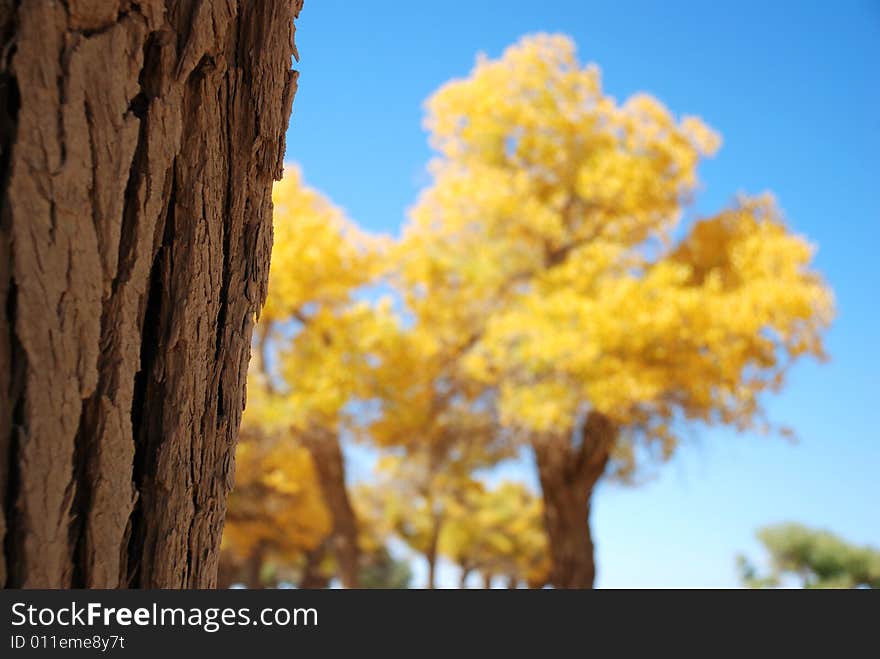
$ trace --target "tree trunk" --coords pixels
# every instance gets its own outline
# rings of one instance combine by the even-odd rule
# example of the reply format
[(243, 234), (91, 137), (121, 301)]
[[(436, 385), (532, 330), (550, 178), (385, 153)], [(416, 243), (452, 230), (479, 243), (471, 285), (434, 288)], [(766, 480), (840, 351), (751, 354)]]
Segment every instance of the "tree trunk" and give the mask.
[(544, 473), (548, 471), (540, 456), (538, 459), (545, 510), (545, 524), (552, 564), (550, 578), (550, 583), (557, 588), (593, 588), (595, 576), (594, 552), (589, 519), (590, 510), (589, 503), (591, 492), (581, 485), (576, 485), (554, 475), (545, 478)]
[(237, 579), (238, 569), (231, 556), (227, 553), (221, 553), (219, 561), (216, 588), (221, 589), (228, 589), (237, 583)]
[(459, 577), (459, 589), (467, 589), (467, 580), (472, 571), (472, 568), (462, 566)]
[(262, 574), (262, 570), (265, 558), (265, 551), (261, 544), (255, 546), (243, 565), (242, 579), (245, 586), (249, 589), (263, 589)]
[(302, 0), (89, 0), (0, 2), (0, 309), (0, 535), (0, 583), (10, 587), (214, 587), (227, 494), (231, 484), (253, 323), (265, 296), (271, 244), (271, 185), (282, 173), (285, 133), (297, 77), (290, 69), (294, 19)]
[(425, 556), (428, 563), (427, 589), (436, 589), (436, 565), (437, 557), (435, 551), (429, 551), (430, 552)]
[(356, 516), (348, 494), (345, 478), (344, 458), (338, 438), (335, 434), (321, 433), (317, 435), (305, 438), (304, 442), (312, 457), (324, 499), (330, 511), (333, 521), (331, 545), (339, 567), (340, 578), (345, 588), (359, 588), (359, 568), (358, 525)]
[(592, 588), (595, 580), (594, 548), (590, 528), (590, 503), (593, 490), (606, 468), (618, 432), (607, 417), (595, 412), (589, 412), (579, 441), (575, 446), (567, 435), (534, 438), (532, 443), (536, 458), (543, 495), (544, 519), (552, 565), (549, 582), (556, 588)]
[[(436, 572), (438, 556), (439, 539), (443, 521), (440, 515), (432, 514), (432, 522), (431, 533), (426, 554), (426, 558), (428, 565), (428, 589), (436, 589)], [(433, 503), (429, 497), (430, 504), (430, 508), (433, 509)]]
[(329, 579), (326, 574), (322, 571), (321, 566), (326, 553), (326, 548), (323, 543), (316, 548), (306, 553), (302, 575), (298, 587), (301, 589), (324, 589), (328, 587), (329, 583)]

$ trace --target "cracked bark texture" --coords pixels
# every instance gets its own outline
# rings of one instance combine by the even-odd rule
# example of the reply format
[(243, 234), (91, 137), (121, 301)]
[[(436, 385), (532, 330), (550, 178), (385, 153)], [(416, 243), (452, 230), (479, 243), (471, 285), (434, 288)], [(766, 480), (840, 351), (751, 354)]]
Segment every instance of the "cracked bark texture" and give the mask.
[(265, 296), (272, 239), (271, 185), (281, 175), (285, 132), (296, 85), (293, 21), (303, 0), (0, 0), (0, 310), (0, 584), (9, 587), (90, 587), (211, 588), (215, 583), (227, 492), (231, 488), (252, 328)]

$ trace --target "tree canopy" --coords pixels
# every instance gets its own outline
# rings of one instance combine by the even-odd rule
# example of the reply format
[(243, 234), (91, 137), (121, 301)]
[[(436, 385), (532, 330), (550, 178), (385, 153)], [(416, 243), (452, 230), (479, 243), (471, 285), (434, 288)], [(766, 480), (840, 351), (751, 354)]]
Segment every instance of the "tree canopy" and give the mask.
[(736, 560), (743, 585), (752, 588), (775, 587), (796, 584), (804, 588), (880, 588), (880, 548), (855, 545), (826, 530), (813, 529), (797, 523), (786, 523), (761, 528), (757, 535), (769, 557), (769, 569), (763, 573), (741, 554)]
[[(674, 421), (678, 417), (752, 428), (762, 420), (760, 394), (781, 387), (787, 368), (802, 355), (824, 356), (820, 334), (832, 318), (832, 294), (810, 266), (815, 248), (788, 228), (771, 194), (739, 198), (732, 207), (683, 227), (681, 223), (698, 189), (697, 166), (720, 147), (720, 137), (696, 116), (677, 118), (655, 98), (642, 93), (619, 103), (603, 92), (598, 67), (578, 65), (573, 42), (562, 36), (540, 35), (511, 46), (499, 60), (479, 59), (470, 77), (445, 84), (428, 102), (426, 125), (438, 154), (431, 167), (435, 182), (420, 198), (404, 234), (401, 269), (411, 307), (425, 323), (469, 348), (464, 362), (469, 375), (496, 386), (503, 422), (529, 432), (569, 434), (585, 406), (600, 412), (669, 455), (675, 444)], [(616, 451), (624, 469), (632, 468), (633, 451), (621, 444)]]
[[(815, 246), (790, 228), (772, 194), (738, 195), (730, 205), (704, 217), (696, 214), (700, 163), (720, 149), (720, 135), (696, 116), (679, 116), (644, 92), (619, 102), (604, 91), (598, 66), (581, 64), (568, 37), (542, 34), (524, 38), (493, 60), (481, 56), (468, 76), (443, 85), (427, 102), (425, 123), (435, 155), (429, 166), (432, 181), (419, 197), (399, 238), (370, 235), (305, 182), (294, 167), (275, 188), (275, 241), (267, 302), (257, 328), (246, 425), (259, 449), (242, 444), (243, 483), (254, 463), (314, 491), (289, 503), (311, 523), (297, 544), (302, 555), (327, 550), (354, 584), (362, 550), (381, 564), (388, 539), (401, 541), (428, 561), (430, 584), (441, 556), (458, 565), (464, 577), (474, 571), (532, 585), (590, 586), (595, 575), (588, 517), (594, 488), (604, 476), (633, 482), (644, 462), (670, 459), (689, 424), (724, 425), (743, 431), (781, 430), (765, 413), (766, 395), (782, 389), (791, 366), (804, 357), (825, 358), (822, 337), (834, 313), (833, 293), (813, 267)], [(525, 449), (533, 451), (541, 493), (507, 481), (490, 486), (484, 474)], [(346, 475), (345, 452), (352, 441), (368, 445), (377, 457), (372, 481), (353, 484)], [(243, 535), (232, 515), (230, 538)]]

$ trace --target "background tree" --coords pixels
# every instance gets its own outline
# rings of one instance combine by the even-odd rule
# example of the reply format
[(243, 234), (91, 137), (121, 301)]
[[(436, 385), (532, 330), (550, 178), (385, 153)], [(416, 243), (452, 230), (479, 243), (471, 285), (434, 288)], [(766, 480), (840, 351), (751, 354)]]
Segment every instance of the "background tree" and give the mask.
[(281, 409), (269, 409), (279, 401), (266, 394), (265, 388), (252, 386), (244, 416), (239, 444), (236, 451), (236, 485), (230, 496), (223, 539), (219, 585), (224, 588), (237, 583), (255, 589), (282, 581), (324, 583), (320, 570), (325, 562), (324, 544), (331, 532), (333, 519), (326, 505), (310, 452), (291, 437)]
[(811, 529), (799, 524), (789, 523), (762, 528), (758, 533), (758, 538), (769, 555), (771, 571), (763, 576), (743, 555), (736, 558), (743, 585), (753, 588), (774, 587), (797, 583), (804, 588), (880, 588), (880, 549), (868, 546), (856, 546), (827, 531)]
[(355, 405), (364, 392), (376, 347), (395, 325), (386, 305), (369, 303), (356, 297), (361, 289), (371, 285), (382, 267), (381, 250), (383, 241), (363, 233), (319, 193), (305, 185), (297, 168), (290, 168), (274, 189), (275, 217), (275, 241), (268, 297), (257, 332), (258, 365), (248, 386), (263, 389), (273, 404), (265, 408), (266, 418), (256, 420), (257, 425), (284, 423), (289, 440), (307, 448), (331, 516), (333, 530), (329, 540), (344, 586), (357, 587), (359, 567), (358, 526), (355, 511), (348, 494), (341, 441), (343, 434), (353, 432), (358, 423)]
[(408, 562), (394, 557), (385, 546), (368, 556), (360, 571), (360, 587), (371, 589), (405, 589), (410, 587), (412, 572)]
[[(437, 328), (424, 323), (418, 316), (407, 315), (397, 321), (396, 330), (385, 332), (367, 387), (375, 404), (373, 416), (364, 428), (372, 446), (385, 454), (379, 462), (376, 487), (390, 527), (414, 550), (424, 556), (428, 565), (428, 588), (434, 588), (440, 540), (449, 503), (475, 484), (473, 473), (477, 470), (487, 468), (512, 455), (511, 447), (500, 431), (490, 391), (471, 378), (461, 377), (459, 339), (438, 334)], [(397, 244), (391, 251), (392, 267), (398, 257)]]
[(463, 496), (466, 490), (480, 487), (467, 469), (440, 469), (431, 460), (430, 450), (409, 453), (403, 455), (387, 455), (382, 457), (377, 468), (377, 481), (373, 486), (361, 488), (360, 495), (372, 507), (374, 519), (380, 519), (386, 534), (399, 538), (413, 551), (424, 557), (428, 569), (427, 588), (435, 589), (442, 534), (449, 519), (451, 507), (455, 498)]
[(362, 483), (356, 486), (354, 495), (355, 507), (359, 524), (359, 546), (361, 550), (361, 560), (358, 585), (362, 588), (377, 589), (402, 589), (409, 588), (412, 580), (412, 571), (407, 557), (399, 557), (391, 551), (389, 545), (393, 535), (388, 520), (381, 516), (384, 512), (376, 503), (375, 490), (368, 484)]
[(741, 430), (765, 428), (760, 395), (781, 387), (790, 364), (806, 354), (822, 356), (821, 333), (832, 315), (831, 293), (809, 267), (814, 250), (805, 240), (789, 232), (771, 197), (741, 198), (732, 208), (680, 230), (678, 224), (698, 188), (697, 165), (718, 148), (719, 137), (694, 116), (677, 119), (653, 97), (639, 94), (620, 104), (602, 92), (598, 68), (578, 65), (573, 43), (565, 37), (541, 35), (524, 39), (493, 62), (481, 57), (469, 78), (449, 82), (428, 101), (426, 125), (439, 156), (431, 165), (434, 182), (417, 203), (404, 234), (399, 270), (405, 298), (420, 322), (458, 346), (463, 374), (495, 390), (501, 424), (534, 450), (544, 501), (544, 517), (552, 560), (551, 582), (558, 587), (590, 587), (595, 574), (589, 516), (592, 491), (606, 473), (628, 481), (644, 457), (668, 458), (677, 446), (676, 431), (681, 421), (729, 424)]
[(271, 185), (281, 175), (284, 139), (296, 85), (296, 73), (290, 70), (295, 18), (302, 0), (91, 2), (0, 2), (0, 308), (0, 440), (0, 584), (13, 587), (211, 587), (215, 583), (220, 542), (244, 392), (252, 327), (265, 296), (271, 244)]
[[(333, 577), (342, 573), (333, 550), (334, 528), (311, 452), (299, 443), (290, 433), (285, 402), (279, 396), (266, 396), (264, 388), (250, 394), (236, 455), (237, 467), (236, 487), (231, 494), (223, 543), (220, 585), (224, 587), (240, 584), (250, 588), (274, 587), (286, 582), (302, 588), (323, 588), (329, 586)], [(358, 585), (365, 588), (407, 588), (412, 577), (408, 564), (393, 557), (386, 546), (387, 534), (382, 520), (369, 518), (370, 509), (355, 497), (354, 504), (358, 534), (356, 543), (359, 550)], [(252, 383), (260, 379), (252, 374)]]
[(463, 496), (452, 503), (448, 521), (444, 528), (440, 543), (440, 551), (461, 569), (459, 587), (466, 588), (466, 580), (475, 570), (482, 573), (484, 586), (489, 588), (494, 577), (504, 578), (508, 587), (515, 588), (522, 584), (538, 589), (547, 582), (550, 566), (541, 499), (533, 494), (521, 483), (505, 481), (493, 488), (475, 487), (463, 492)]

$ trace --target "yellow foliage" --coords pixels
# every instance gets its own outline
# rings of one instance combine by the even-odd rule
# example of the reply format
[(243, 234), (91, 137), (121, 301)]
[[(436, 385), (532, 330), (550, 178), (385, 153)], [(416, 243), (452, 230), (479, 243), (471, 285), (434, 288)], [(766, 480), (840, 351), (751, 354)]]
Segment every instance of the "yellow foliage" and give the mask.
[(397, 330), (388, 300), (373, 304), (358, 298), (358, 292), (373, 282), (384, 266), (385, 239), (368, 235), (359, 229), (319, 193), (305, 185), (297, 168), (290, 166), (273, 190), (275, 236), (267, 302), (257, 330), (259, 344), (257, 366), (250, 374), (251, 380), (260, 385), (268, 400), (249, 401), (249, 415), (259, 426), (280, 421), (295, 432), (309, 432), (314, 428), (338, 432), (345, 406), (363, 391), (373, 355), (385, 333)]
[(284, 434), (267, 435), (254, 428), (244, 428), (236, 453), (236, 485), (230, 496), (223, 540), (224, 549), (241, 561), (256, 553), (290, 564), (296, 562), (303, 553), (318, 546), (331, 530), (330, 516), (323, 500), (309, 452)]
[(303, 440), (339, 441), (347, 404), (364, 393), (373, 354), (384, 333), (397, 329), (387, 302), (372, 304), (358, 298), (358, 291), (372, 282), (382, 266), (383, 239), (364, 234), (319, 193), (305, 185), (298, 169), (290, 166), (273, 190), (275, 231), (268, 299), (255, 335), (257, 358), (252, 362), (248, 379), (248, 403), (242, 420), (242, 439), (237, 450), (237, 484), (230, 500), (230, 511), (223, 542), (241, 559), (259, 548), (261, 554), (291, 565), (305, 552), (314, 549), (328, 536), (333, 525), (312, 460)]
[[(360, 434), (384, 451), (376, 487), (362, 488), (356, 500), (364, 551), (377, 552), (392, 533), (421, 553), (442, 553), (463, 567), (542, 584), (549, 573), (541, 499), (513, 482), (489, 490), (473, 473), (513, 454), (512, 438), (548, 437), (567, 443), (587, 410), (610, 420), (619, 439), (612, 453), (617, 475), (630, 476), (644, 447), (663, 460), (674, 453), (681, 418), (742, 428), (763, 428), (762, 394), (779, 389), (790, 366), (802, 356), (824, 357), (822, 335), (835, 313), (832, 292), (812, 268), (815, 247), (790, 230), (771, 195), (745, 196), (714, 215), (681, 226), (699, 189), (698, 166), (720, 148), (721, 137), (695, 116), (678, 117), (647, 93), (619, 101), (604, 92), (598, 67), (579, 64), (572, 40), (558, 35), (535, 35), (519, 41), (495, 61), (481, 56), (469, 76), (444, 85), (427, 102), (426, 126), (438, 155), (429, 167), (434, 181), (415, 204), (400, 241), (365, 234), (290, 168), (274, 190), (275, 234), (268, 298), (258, 328), (239, 462), (239, 486), (232, 498), (226, 543), (243, 556), (260, 542), (287, 556), (315, 547), (330, 530), (312, 464), (299, 439)], [(388, 275), (398, 297), (378, 300), (372, 286)]]
[(463, 569), (478, 570), (491, 575), (501, 575), (533, 585), (542, 586), (546, 581), (549, 573), (550, 563), (543, 519), (543, 508), (540, 496), (533, 494), (521, 483), (505, 481), (493, 489), (474, 487), (464, 492), (450, 505), (449, 516), (440, 538), (440, 551)]
[[(676, 229), (699, 184), (696, 167), (719, 148), (720, 137), (695, 116), (678, 119), (655, 98), (641, 93), (620, 103), (603, 92), (598, 68), (578, 64), (573, 43), (563, 36), (535, 35), (511, 47), (496, 61), (481, 57), (469, 77), (447, 83), (428, 101), (426, 125), (439, 156), (431, 165), (434, 181), (413, 209), (397, 253), (399, 281), (418, 326), (429, 328), (438, 345), (459, 357), (458, 375), (495, 389), (502, 423), (511, 430), (569, 436), (585, 406), (605, 414), (621, 427), (623, 438), (641, 437), (669, 456), (676, 443), (671, 427), (678, 416), (748, 428), (762, 420), (760, 393), (780, 387), (789, 364), (802, 355), (823, 356), (821, 334), (834, 315), (831, 291), (810, 268), (814, 248), (788, 230), (771, 196), (742, 197), (735, 206), (694, 224), (676, 244)], [(615, 454), (630, 462), (637, 452), (622, 447)]]
[(352, 291), (370, 281), (375, 274), (378, 263), (376, 256), (384, 240), (367, 235), (317, 191), (305, 185), (299, 168), (288, 165), (281, 180), (274, 185), (272, 197), (274, 208), (273, 218), (274, 236), (268, 297), (261, 316), (263, 322), (284, 321), (307, 315), (310, 308), (345, 304), (350, 301)]

